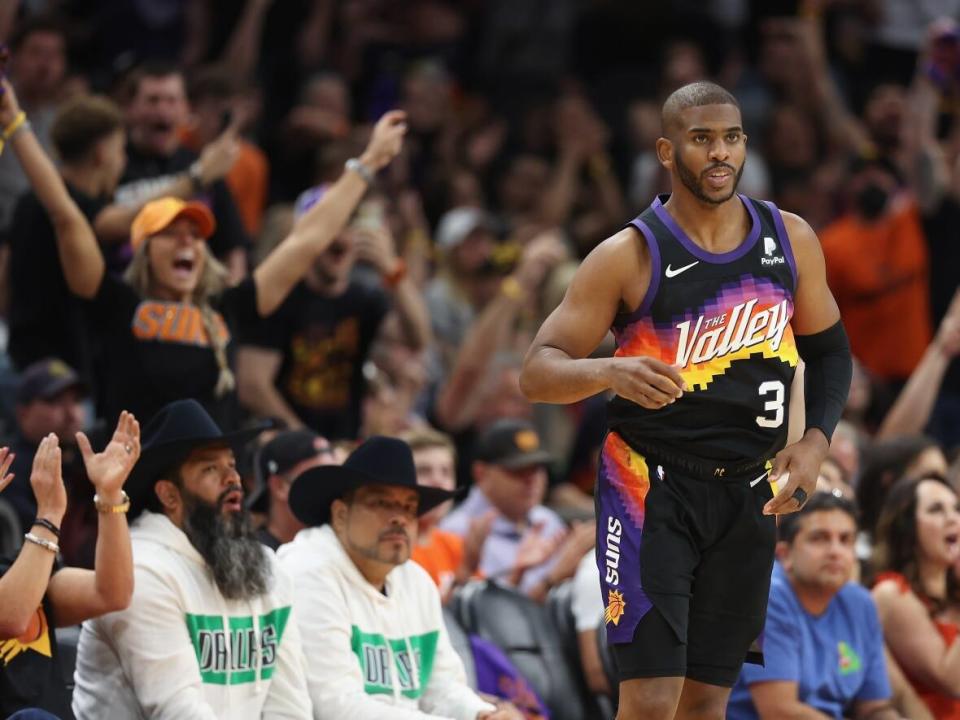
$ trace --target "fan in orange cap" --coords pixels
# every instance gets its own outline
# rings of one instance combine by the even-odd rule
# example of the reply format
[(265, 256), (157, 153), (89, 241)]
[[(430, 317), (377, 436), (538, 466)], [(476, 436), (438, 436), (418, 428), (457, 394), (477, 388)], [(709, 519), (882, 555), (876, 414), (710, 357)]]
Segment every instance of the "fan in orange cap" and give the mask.
[[(146, 422), (167, 403), (186, 398), (197, 399), (220, 426), (231, 431), (237, 424), (238, 397), (230, 361), (236, 328), (272, 314), (344, 227), (377, 172), (399, 154), (406, 129), (405, 113), (391, 110), (380, 119), (362, 156), (348, 160), (341, 178), (331, 185), (324, 197), (297, 220), (289, 235), (261, 262), (251, 276), (229, 288), (226, 269), (213, 256), (205, 242), (215, 228), (215, 218), (204, 205), (167, 196), (144, 205), (131, 224), (131, 243), (135, 254), (122, 279), (109, 274), (93, 228), (69, 194), (60, 175), (26, 124), (8, 142), (55, 227), (60, 262), (70, 291), (88, 302), (89, 331), (95, 334), (101, 348), (101, 377), (105, 378), (99, 399), (98, 415), (112, 421), (125, 408)], [(13, 87), (0, 78), (0, 128), (22, 115)]]

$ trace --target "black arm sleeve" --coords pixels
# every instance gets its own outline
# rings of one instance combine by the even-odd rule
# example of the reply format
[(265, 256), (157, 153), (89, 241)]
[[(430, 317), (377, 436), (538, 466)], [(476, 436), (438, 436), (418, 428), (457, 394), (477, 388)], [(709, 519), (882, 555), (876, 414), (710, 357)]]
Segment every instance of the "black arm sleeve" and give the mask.
[(817, 428), (823, 432), (829, 443), (844, 408), (852, 379), (852, 358), (848, 339), (841, 320), (834, 325), (818, 333), (796, 337), (797, 348), (806, 365), (804, 378), (805, 390), (806, 429)]

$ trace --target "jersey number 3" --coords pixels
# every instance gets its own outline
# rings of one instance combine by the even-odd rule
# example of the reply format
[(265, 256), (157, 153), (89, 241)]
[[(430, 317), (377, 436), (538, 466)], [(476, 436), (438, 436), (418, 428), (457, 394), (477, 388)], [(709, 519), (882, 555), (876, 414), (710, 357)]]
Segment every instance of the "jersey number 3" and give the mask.
[(768, 399), (764, 404), (764, 415), (756, 416), (756, 422), (760, 427), (769, 428), (775, 428), (782, 425), (784, 417), (784, 385), (780, 380), (766, 381), (759, 386), (759, 395), (764, 398), (769, 398), (772, 394), (772, 399)]

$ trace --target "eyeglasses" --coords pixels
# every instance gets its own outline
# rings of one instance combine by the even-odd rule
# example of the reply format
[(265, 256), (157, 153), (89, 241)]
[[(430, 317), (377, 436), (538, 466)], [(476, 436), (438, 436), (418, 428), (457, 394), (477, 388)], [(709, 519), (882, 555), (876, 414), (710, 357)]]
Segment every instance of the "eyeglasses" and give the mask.
[(399, 515), (407, 519), (414, 519), (418, 516), (419, 502), (401, 502), (391, 501), (381, 498), (369, 498), (371, 499), (356, 500), (356, 504), (360, 505), (383, 517), (390, 517)]

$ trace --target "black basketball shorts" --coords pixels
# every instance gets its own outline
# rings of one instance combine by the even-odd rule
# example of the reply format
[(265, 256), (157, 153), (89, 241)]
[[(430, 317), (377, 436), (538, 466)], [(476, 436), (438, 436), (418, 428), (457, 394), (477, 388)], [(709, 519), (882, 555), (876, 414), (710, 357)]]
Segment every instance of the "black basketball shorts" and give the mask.
[(685, 677), (714, 685), (732, 687), (744, 661), (763, 663), (758, 640), (764, 625), (776, 537), (775, 516), (763, 516), (762, 508), (775, 492), (767, 480), (768, 462), (734, 468), (717, 468), (709, 475), (700, 464), (675, 457), (670, 459), (636, 451), (616, 432), (608, 433), (602, 450), (597, 490), (597, 554), (608, 642), (613, 646), (621, 680), (644, 677)]

